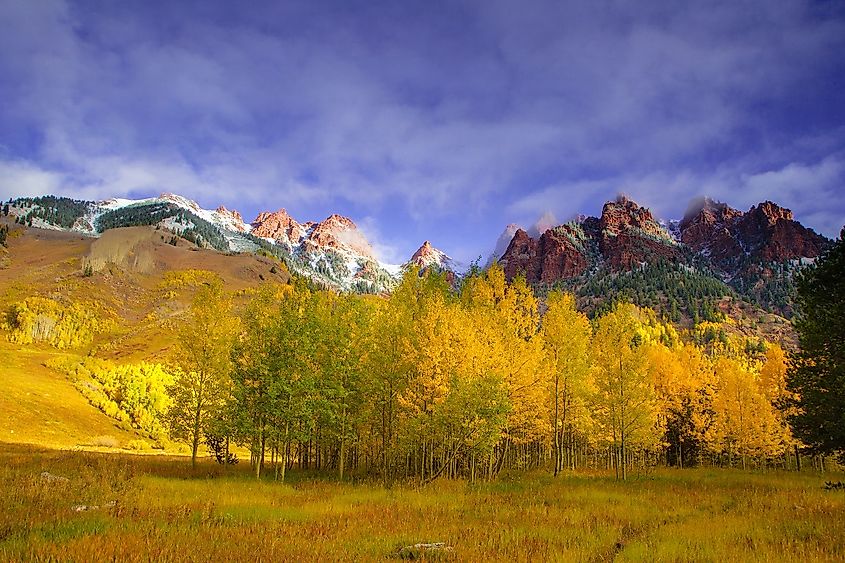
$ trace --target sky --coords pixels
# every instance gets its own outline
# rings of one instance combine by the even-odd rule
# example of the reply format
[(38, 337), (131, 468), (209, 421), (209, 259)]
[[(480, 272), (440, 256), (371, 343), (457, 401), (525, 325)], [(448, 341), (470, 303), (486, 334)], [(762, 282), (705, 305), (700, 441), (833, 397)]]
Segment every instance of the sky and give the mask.
[(602, 204), (622, 192), (666, 219), (682, 217), (690, 199), (704, 194), (743, 210), (767, 198), (793, 210), (799, 221), (832, 238), (845, 223), (845, 4), (837, 1), (741, 0), (723, 2), (587, 1), (273, 1), (131, 1), (1, 0), (0, 17), (0, 198), (52, 194), (92, 200), (179, 193), (210, 209), (222, 205), (239, 210), (249, 222), (259, 211), (285, 208), (300, 221), (320, 220), (335, 212), (350, 216), (365, 233), (384, 262), (402, 263), (425, 239), (460, 261), (487, 257), (507, 224), (563, 223), (579, 214), (600, 215)]

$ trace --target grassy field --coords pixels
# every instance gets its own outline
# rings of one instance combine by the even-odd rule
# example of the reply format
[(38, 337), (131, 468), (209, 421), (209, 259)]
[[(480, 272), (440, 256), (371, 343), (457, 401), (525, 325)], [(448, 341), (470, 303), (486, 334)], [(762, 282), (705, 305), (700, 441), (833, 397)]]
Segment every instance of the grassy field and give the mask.
[[(45, 561), (140, 560), (264, 560), (305, 561), (380, 560), (398, 558), (399, 547), (420, 542), (445, 542), (454, 549), (438, 558), (466, 561), (650, 561), (845, 560), (845, 491), (823, 491), (823, 482), (843, 476), (812, 473), (759, 473), (724, 470), (664, 470), (622, 484), (605, 475), (578, 475), (555, 478), (540, 474), (517, 476), (486, 484), (441, 481), (420, 489), (399, 486), (388, 491), (373, 484), (348, 484), (292, 473), (292, 483), (255, 482), (245, 463), (226, 472), (207, 461), (192, 474), (188, 459), (39, 449), (0, 443), (0, 559)], [(43, 471), (69, 479), (50, 483), (40, 476)], [(74, 512), (76, 505), (99, 506), (92, 510)]]

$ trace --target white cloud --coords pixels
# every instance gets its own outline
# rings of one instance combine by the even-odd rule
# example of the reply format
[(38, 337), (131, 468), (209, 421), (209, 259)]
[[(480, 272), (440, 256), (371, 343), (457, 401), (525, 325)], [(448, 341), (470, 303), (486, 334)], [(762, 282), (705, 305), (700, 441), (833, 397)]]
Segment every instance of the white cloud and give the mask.
[(0, 160), (0, 199), (7, 199), (12, 197), (35, 196), (61, 193), (64, 176), (61, 174), (43, 170), (31, 163), (17, 160)]
[(375, 255), (378, 260), (383, 263), (397, 265), (403, 264), (409, 260), (411, 256), (404, 256), (396, 245), (386, 240), (379, 229), (377, 220), (374, 217), (368, 216), (355, 223), (359, 230), (367, 240), (372, 248)]

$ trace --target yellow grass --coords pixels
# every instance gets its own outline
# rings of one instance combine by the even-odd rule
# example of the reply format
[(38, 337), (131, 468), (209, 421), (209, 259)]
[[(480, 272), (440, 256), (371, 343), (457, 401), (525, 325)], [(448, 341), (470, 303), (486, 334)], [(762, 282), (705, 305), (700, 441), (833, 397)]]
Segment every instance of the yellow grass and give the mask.
[[(5, 505), (0, 514), (0, 559), (171, 561), (243, 560), (304, 561), (383, 560), (396, 557), (399, 547), (420, 542), (444, 541), (455, 549), (444, 558), (461, 561), (832, 561), (845, 559), (845, 492), (822, 490), (823, 480), (842, 477), (809, 473), (756, 473), (727, 470), (665, 470), (621, 484), (604, 475), (578, 475), (555, 478), (540, 474), (515, 476), (492, 483), (438, 482), (420, 490), (401, 486), (386, 491), (375, 484), (348, 484), (293, 475), (293, 484), (254, 481), (243, 464), (227, 472), (207, 461), (193, 474), (186, 459), (40, 450), (22, 446), (0, 445), (0, 495)], [(69, 478), (67, 483), (45, 483), (38, 476), (43, 470)], [(102, 506), (98, 510), (76, 513), (71, 507), (81, 504)]]
[(50, 347), (20, 346), (9, 343), (0, 332), (0, 384), (3, 388), (0, 397), (0, 441), (37, 444), (59, 447), (94, 446), (98, 437), (111, 436), (119, 443), (135, 438), (134, 434), (120, 429), (115, 422), (89, 404), (65, 377), (43, 365), (50, 358), (65, 355)]

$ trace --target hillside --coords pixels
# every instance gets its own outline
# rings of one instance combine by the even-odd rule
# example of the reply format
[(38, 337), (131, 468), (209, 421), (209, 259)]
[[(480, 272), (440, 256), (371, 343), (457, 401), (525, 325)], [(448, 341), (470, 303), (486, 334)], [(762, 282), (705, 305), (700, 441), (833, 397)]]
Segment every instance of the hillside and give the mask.
[(96, 448), (115, 445), (123, 447), (144, 437), (91, 405), (68, 376), (53, 367), (56, 362), (79, 358), (95, 352), (99, 358), (121, 364), (144, 361), (163, 361), (173, 345), (168, 327), (188, 306), (192, 289), (191, 271), (202, 270), (215, 272), (233, 292), (243, 292), (267, 282), (286, 284), (292, 279), (279, 259), (255, 254), (229, 254), (202, 248), (182, 239), (172, 240), (171, 236), (153, 227), (113, 228), (98, 238), (65, 231), (25, 227), (0, 219), (11, 230), (6, 247), (0, 247), (0, 305), (5, 319), (14, 304), (40, 297), (66, 308), (75, 302), (94, 311), (105, 330), (95, 333), (89, 343), (66, 349), (35, 343), (12, 343), (4, 329), (0, 338), (0, 353), (7, 360), (0, 365), (0, 376), (5, 392), (0, 395), (0, 411), (5, 413), (0, 430), (0, 441), (29, 443), (54, 446)]
[(339, 290), (350, 290), (362, 293), (381, 293), (393, 287), (398, 267), (380, 263), (376, 258), (368, 242), (350, 219), (334, 214), (320, 222), (298, 223), (283, 210), (273, 213), (261, 212), (252, 223), (246, 223), (237, 211), (231, 211), (222, 206), (212, 211), (203, 209), (195, 202), (178, 195), (165, 193), (157, 197), (138, 200), (114, 199), (97, 202), (50, 196), (9, 200), (2, 212), (25, 226), (97, 236), (116, 228), (152, 226), (167, 233), (167, 241), (184, 240), (200, 248), (243, 254), (260, 253), (274, 256), (284, 262), (290, 270), (311, 279), (318, 285)]

